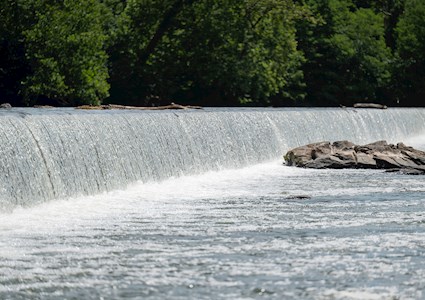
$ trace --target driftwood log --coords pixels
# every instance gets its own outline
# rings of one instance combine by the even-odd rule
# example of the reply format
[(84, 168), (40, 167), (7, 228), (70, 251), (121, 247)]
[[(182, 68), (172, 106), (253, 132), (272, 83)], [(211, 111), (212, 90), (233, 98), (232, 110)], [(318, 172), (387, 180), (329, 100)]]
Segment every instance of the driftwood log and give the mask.
[(54, 106), (46, 105), (35, 105), (32, 107), (36, 108), (40, 108), (45, 109), (56, 108)]
[(173, 109), (171, 110), (180, 109), (202, 109), (202, 107), (200, 106), (186, 106), (173, 103), (169, 104), (171, 105), (148, 107), (126, 106), (122, 105), (112, 104), (102, 105), (98, 106), (84, 105), (76, 107), (76, 109), (97, 110), (108, 110), (112, 109), (125, 110), (162, 110)]
[(0, 109), (8, 109), (12, 108), (11, 104), (9, 103), (3, 103), (1, 104), (0, 105)]
[(387, 106), (385, 105), (373, 103), (356, 103), (352, 106), (355, 108), (365, 108), (382, 109), (387, 109)]

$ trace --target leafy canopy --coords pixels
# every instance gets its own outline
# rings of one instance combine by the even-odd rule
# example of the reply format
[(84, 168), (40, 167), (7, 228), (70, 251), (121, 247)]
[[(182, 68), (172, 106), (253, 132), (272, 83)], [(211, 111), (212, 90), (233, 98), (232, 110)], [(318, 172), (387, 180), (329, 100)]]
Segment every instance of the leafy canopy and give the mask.
[(43, 1), (34, 1), (32, 9), (36, 12), (33, 26), (24, 31), (27, 58), (33, 70), (24, 83), (25, 94), (28, 101), (32, 102), (37, 97), (45, 97), (66, 105), (89, 104), (100, 104), (101, 100), (108, 96), (109, 85), (106, 81), (108, 77), (107, 64), (107, 57), (104, 47), (106, 36), (103, 31), (102, 14), (102, 6), (97, 0), (65, 0), (61, 1), (45, 0)]

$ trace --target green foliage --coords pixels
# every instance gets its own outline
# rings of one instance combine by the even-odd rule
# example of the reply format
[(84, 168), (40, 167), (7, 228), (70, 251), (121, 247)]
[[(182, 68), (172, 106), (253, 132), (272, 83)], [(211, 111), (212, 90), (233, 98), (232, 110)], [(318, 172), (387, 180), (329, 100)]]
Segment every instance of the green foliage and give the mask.
[(41, 97), (45, 97), (63, 105), (94, 104), (100, 104), (101, 100), (108, 96), (109, 85), (106, 80), (108, 76), (106, 63), (107, 56), (103, 48), (106, 37), (103, 31), (103, 27), (101, 11), (101, 5), (95, 0), (56, 1), (52, 0), (35, 1), (33, 8), (36, 12), (35, 24), (24, 32), (27, 56), (33, 71), (27, 78), (24, 84), (26, 98), (31, 104)]
[(402, 58), (415, 58), (423, 61), (425, 58), (425, 20), (424, 16), (425, 12), (425, 2), (418, 0), (406, 0), (405, 9), (404, 13), (401, 17), (397, 28), (398, 40), (398, 52)]
[(369, 8), (373, 9), (377, 13), (384, 15), (385, 38), (387, 46), (391, 48), (394, 52), (395, 48), (395, 42), (396, 38), (395, 33), (395, 28), (399, 19), (399, 18), (403, 11), (404, 5), (405, 0), (353, 0), (357, 8)]
[(0, 0), (0, 102), (11, 102), (15, 105), (47, 104), (62, 105), (97, 104), (103, 102), (142, 105), (155, 105), (175, 102), (216, 106), (247, 105), (350, 105), (354, 102), (367, 101), (385, 102), (389, 104), (416, 105), (425, 97), (425, 2), (418, 0), (150, 0)]
[(421, 0), (406, 0), (404, 13), (401, 17), (396, 29), (397, 35), (397, 53), (399, 57), (399, 64), (394, 76), (399, 91), (398, 96), (402, 105), (423, 105), (425, 97), (425, 7), (425, 3)]
[[(200, 101), (209, 105), (236, 105), (242, 97), (253, 103), (266, 104), (269, 97), (283, 91), (291, 77), (295, 62), (300, 61), (297, 54), (293, 22), (295, 15), (299, 10), (291, 1), (256, 0), (244, 1), (214, 0), (184, 1), (179, 11), (169, 23), (170, 25), (153, 51), (149, 52), (147, 59), (145, 50), (156, 33), (164, 16), (176, 2), (170, 1), (129, 1), (125, 13), (126, 27), (124, 40), (129, 43), (124, 47), (125, 58), (119, 59), (113, 64), (111, 76), (121, 78), (126, 77), (120, 90), (131, 90), (138, 93), (130, 98), (146, 99), (151, 95), (157, 96), (165, 102), (172, 99)], [(114, 91), (114, 85), (112, 94), (121, 95), (121, 91)]]
[(24, 39), (22, 33), (24, 27), (30, 25), (28, 10), (25, 9), (25, 1), (7, 0), (0, 0), (0, 88), (0, 102), (9, 102), (15, 105), (22, 105), (21, 84), (30, 70), (29, 66), (25, 58), (25, 52)]
[(390, 80), (390, 64), (392, 60), (391, 50), (385, 45), (384, 35), (383, 16), (376, 14), (370, 9), (362, 9), (347, 13), (345, 18), (341, 20), (336, 20), (336, 32), (330, 40), (331, 44), (339, 51), (337, 58), (341, 73), (340, 79), (344, 85), (342, 89), (346, 95), (346, 99), (341, 99), (342, 104), (347, 104), (357, 100), (379, 100), (379, 90), (387, 85)]
[(321, 21), (316, 24), (301, 24), (299, 28), (300, 40), (300, 47), (304, 52), (307, 60), (304, 69), (308, 91), (308, 100), (312, 103), (320, 103), (324, 105), (349, 105), (354, 102), (369, 101), (379, 101), (383, 91), (390, 82), (392, 57), (390, 49), (386, 46), (384, 34), (384, 20), (383, 15), (368, 8), (357, 9), (350, 1), (334, 0), (319, 0), (310, 2), (310, 7)]

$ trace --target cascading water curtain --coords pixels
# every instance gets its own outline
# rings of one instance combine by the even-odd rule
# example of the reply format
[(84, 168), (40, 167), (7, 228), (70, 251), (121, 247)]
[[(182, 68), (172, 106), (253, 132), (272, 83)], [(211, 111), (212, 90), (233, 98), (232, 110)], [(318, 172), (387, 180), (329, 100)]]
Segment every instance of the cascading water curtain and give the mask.
[(138, 111), (122, 111), (90, 112), (65, 109), (50, 112), (36, 109), (12, 110), (0, 113), (0, 205), (3, 209), (20, 205), (30, 205), (47, 200), (82, 195), (88, 195), (120, 188), (137, 181), (158, 181), (174, 176), (198, 174), (206, 171), (242, 167), (270, 160), (280, 159), (283, 153), (292, 147), (319, 141), (351, 140), (356, 143), (365, 143), (383, 139), (394, 142), (425, 134), (425, 109), (354, 110), (350, 109), (208, 109), (201, 111), (164, 111), (160, 112)]

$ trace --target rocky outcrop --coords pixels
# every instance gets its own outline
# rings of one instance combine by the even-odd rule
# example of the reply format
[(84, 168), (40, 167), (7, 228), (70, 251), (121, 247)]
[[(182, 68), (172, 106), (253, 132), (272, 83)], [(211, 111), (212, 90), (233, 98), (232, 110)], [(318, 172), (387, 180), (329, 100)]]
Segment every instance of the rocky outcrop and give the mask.
[(348, 141), (338, 141), (333, 143), (325, 142), (314, 143), (293, 149), (287, 152), (284, 158), (288, 166), (293, 166), (318, 169), (344, 169), (348, 168), (367, 169), (385, 169), (389, 171), (412, 175), (425, 174), (425, 152), (413, 148), (400, 143), (396, 145), (389, 144), (385, 141), (380, 141), (365, 145), (356, 145)]

